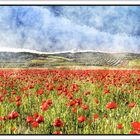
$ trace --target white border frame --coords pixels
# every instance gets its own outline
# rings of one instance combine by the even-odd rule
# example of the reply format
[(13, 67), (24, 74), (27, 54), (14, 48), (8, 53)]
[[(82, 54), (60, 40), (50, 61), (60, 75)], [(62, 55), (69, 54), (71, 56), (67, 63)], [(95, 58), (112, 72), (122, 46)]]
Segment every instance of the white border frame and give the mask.
[[(140, 7), (140, 0), (96, 0), (80, 0), (82, 1), (76, 0), (60, 0), (39, 0), (41, 1), (33, 0), (35, 1), (29, 0), (4, 0), (2, 1), (0, 0), (0, 5), (4, 5), (4, 6), (8, 5), (12, 6), (13, 5), (139, 5)], [(27, 139), (26, 140), (30, 139), (31, 140), (46, 140), (44, 139), (51, 140), (87, 140), (140, 140), (140, 135), (104, 135), (69, 135), (65, 135), (59, 136), (61, 135), (56, 136), (46, 135), (10, 135), (0, 135), (0, 139), (5, 140), (13, 140), (18, 139), (23, 140)]]

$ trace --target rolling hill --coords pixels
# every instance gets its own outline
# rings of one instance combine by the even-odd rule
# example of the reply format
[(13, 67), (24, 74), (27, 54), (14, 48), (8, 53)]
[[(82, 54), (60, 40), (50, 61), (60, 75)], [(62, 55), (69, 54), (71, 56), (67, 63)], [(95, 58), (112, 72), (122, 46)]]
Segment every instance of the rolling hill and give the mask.
[(137, 66), (137, 62), (139, 65), (140, 59), (140, 54), (132, 53), (112, 53), (94, 52), (74, 52), (76, 53), (69, 52), (61, 53), (43, 54), (28, 52), (0, 52), (0, 66), (1, 68), (10, 67), (40, 67), (59, 66), (129, 66), (129, 62), (130, 63), (132, 67), (132, 63), (133, 64)]

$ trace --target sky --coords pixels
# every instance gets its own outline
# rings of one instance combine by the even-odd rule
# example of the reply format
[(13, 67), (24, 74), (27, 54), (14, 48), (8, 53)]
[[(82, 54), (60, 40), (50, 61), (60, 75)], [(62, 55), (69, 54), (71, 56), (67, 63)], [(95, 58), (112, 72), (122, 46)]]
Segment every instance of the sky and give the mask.
[(83, 51), (90, 50), (94, 51), (115, 52), (131, 52), (140, 53), (140, 6), (0, 6), (0, 51), (7, 50), (12, 50), (21, 49), (48, 52), (76, 51)]

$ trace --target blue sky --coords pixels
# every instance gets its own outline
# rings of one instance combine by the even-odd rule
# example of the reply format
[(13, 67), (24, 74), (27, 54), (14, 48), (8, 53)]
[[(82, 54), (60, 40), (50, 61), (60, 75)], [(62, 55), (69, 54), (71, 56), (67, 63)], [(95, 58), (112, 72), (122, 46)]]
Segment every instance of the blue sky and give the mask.
[(58, 51), (84, 50), (102, 51), (111, 52), (140, 52), (140, 6), (9, 6), (0, 6), (0, 47), (7, 48), (21, 48), (34, 50), (51, 52)]

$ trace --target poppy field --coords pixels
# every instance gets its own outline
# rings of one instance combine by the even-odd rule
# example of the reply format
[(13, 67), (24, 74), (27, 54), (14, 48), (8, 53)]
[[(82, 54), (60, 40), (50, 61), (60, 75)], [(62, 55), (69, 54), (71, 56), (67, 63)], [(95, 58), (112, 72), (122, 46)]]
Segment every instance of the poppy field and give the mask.
[(140, 70), (62, 70), (58, 69), (54, 70), (42, 69), (1, 69), (0, 72), (0, 134), (62, 134), (140, 134)]

